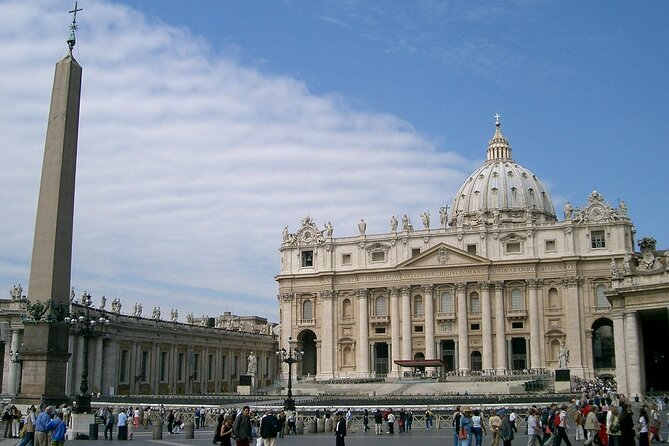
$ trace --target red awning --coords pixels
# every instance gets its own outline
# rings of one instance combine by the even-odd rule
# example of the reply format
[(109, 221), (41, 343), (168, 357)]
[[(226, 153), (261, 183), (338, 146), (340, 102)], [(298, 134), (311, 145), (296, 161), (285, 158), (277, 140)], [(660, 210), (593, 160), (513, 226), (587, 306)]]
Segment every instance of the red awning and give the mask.
[(420, 367), (446, 367), (446, 363), (439, 359), (419, 359), (415, 360), (395, 360), (394, 363), (402, 367), (413, 367), (411, 368)]

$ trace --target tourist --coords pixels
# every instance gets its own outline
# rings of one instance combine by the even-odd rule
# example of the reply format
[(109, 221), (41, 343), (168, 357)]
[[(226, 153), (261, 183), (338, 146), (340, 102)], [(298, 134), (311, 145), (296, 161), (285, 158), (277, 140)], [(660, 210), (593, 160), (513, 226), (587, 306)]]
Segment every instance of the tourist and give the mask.
[[(139, 429), (141, 417), (142, 413), (139, 406), (137, 406), (134, 411), (133, 415), (133, 426), (134, 430), (138, 430)], [(132, 410), (132, 409), (133, 408), (129, 409)]]
[(167, 417), (167, 426), (168, 432), (169, 434), (173, 434), (173, 430), (175, 418), (175, 416), (174, 412), (171, 408)]
[(376, 436), (377, 435), (382, 435), (383, 429), (382, 422), (383, 424), (383, 412), (379, 409), (377, 408), (374, 415), (375, 429)]
[(456, 406), (455, 411), (453, 415), (452, 425), (454, 432), (454, 445), (452, 446), (460, 446), (459, 432), (460, 424), (460, 419), (462, 415), (462, 413), (460, 409), (460, 406)]
[(584, 442), (584, 446), (592, 444), (597, 436), (600, 429), (600, 424), (597, 418), (598, 406), (592, 405), (586, 416), (584, 428), (588, 433), (588, 439)]
[(24, 434), (17, 446), (33, 446), (34, 442), (34, 438), (36, 417), (36, 408), (33, 404), (28, 410), (26, 415), (24, 419), (24, 425), (25, 427)]
[(265, 414), (261, 419), (259, 432), (264, 446), (274, 446), (276, 442), (277, 433), (279, 428), (279, 424), (278, 419), (274, 414), (272, 410), (268, 410)]
[[(650, 442), (656, 441), (657, 442), (664, 443), (664, 440), (662, 436), (660, 431), (661, 425), (660, 416), (657, 404), (653, 404), (652, 409), (650, 415), (650, 424), (649, 428), (650, 432)], [(656, 398), (661, 401), (660, 397)]]
[(63, 421), (63, 415), (60, 411), (47, 425), (47, 430), (52, 431), (51, 436), (51, 444), (54, 446), (63, 446), (65, 441), (65, 434), (67, 430), (67, 425)]
[(472, 413), (471, 408), (467, 407), (462, 410), (462, 414), (459, 421), (459, 433), (458, 431), (461, 446), (469, 446), (473, 433)]
[(433, 422), (433, 412), (432, 412), (430, 407), (428, 406), (425, 413), (425, 424), (426, 430), (429, 430), (431, 426), (432, 428)]
[(628, 403), (621, 404), (622, 410), (619, 419), (621, 433), (620, 446), (636, 446), (635, 438), (636, 434), (634, 427), (634, 422), (630, 408)]
[(346, 413), (346, 419), (347, 429), (353, 432), (353, 416), (352, 411), (349, 407)]
[(48, 446), (48, 430), (47, 426), (51, 419), (53, 411), (53, 406), (46, 406), (42, 412), (36, 417), (35, 428), (35, 446)]
[(336, 413), (335, 420), (335, 435), (336, 441), (335, 446), (345, 446), (345, 437), (347, 432), (346, 421), (344, 420), (343, 413), (340, 411)]
[(250, 410), (249, 406), (244, 406), (241, 412), (237, 416), (233, 425), (233, 434), (235, 438), (237, 446), (248, 446), (253, 438), (252, 427), (250, 415)]
[(412, 412), (409, 408), (406, 413), (406, 431), (411, 432), (412, 428), (413, 416)]
[(482, 446), (482, 438), (484, 434), (486, 434), (485, 424), (484, 423), (479, 410), (474, 410), (472, 418), (471, 417), (472, 423), (472, 431), (476, 442), (476, 446)]
[(606, 423), (606, 430), (608, 437), (608, 446), (620, 446), (621, 434), (621, 429), (619, 417), (618, 413), (618, 409), (615, 405), (611, 405), (607, 414)]
[(388, 434), (393, 435), (394, 433), (394, 425), (396, 417), (395, 416), (392, 409), (389, 409), (387, 417), (388, 433)]
[[(286, 424), (286, 414), (284, 410), (281, 410), (278, 416), (277, 415), (278, 423), (278, 434), (279, 438), (283, 438)], [(330, 418), (328, 413), (326, 417), (328, 419)]]
[(233, 430), (233, 422), (232, 418), (228, 415), (229, 416), (225, 416), (219, 432), (220, 441), (222, 446), (231, 446), (231, 442)]
[(289, 417), (287, 418), (288, 430), (288, 434), (297, 434), (296, 429), (296, 418), (294, 413), (291, 413)]
[(369, 413), (368, 409), (365, 408), (363, 414), (363, 420), (364, 432), (366, 432), (370, 429), (369, 426)]
[(638, 422), (639, 430), (639, 437), (638, 435), (639, 442), (639, 446), (650, 446), (649, 435), (649, 427), (648, 422), (649, 418), (646, 409), (645, 405), (639, 410), (639, 418)]
[(518, 431), (517, 432), (516, 420), (517, 416), (514, 410), (512, 409), (509, 415), (509, 421), (511, 425), (514, 432), (517, 433)]
[(527, 421), (528, 446), (541, 446), (541, 429), (538, 424), (537, 414), (536, 410), (533, 406), (529, 411)]
[(509, 417), (503, 409), (501, 416), (502, 420), (499, 431), (500, 433), (500, 438), (503, 442), (503, 446), (511, 446), (511, 443), (514, 438), (514, 431), (510, 421)]
[(490, 417), (488, 421), (490, 430), (493, 437), (492, 439), (491, 446), (498, 446), (499, 442), (499, 431), (501, 423), (501, 419), (498, 412), (492, 411)]
[(128, 431), (127, 429), (128, 417), (125, 410), (121, 409), (117, 417), (117, 430), (118, 428), (117, 439), (120, 440), (128, 440)]
[(106, 411), (105, 422), (105, 426), (104, 435), (106, 440), (107, 438), (108, 433), (109, 435), (109, 440), (113, 440), (113, 427), (115, 423), (115, 421), (114, 416), (112, 411), (109, 407)]

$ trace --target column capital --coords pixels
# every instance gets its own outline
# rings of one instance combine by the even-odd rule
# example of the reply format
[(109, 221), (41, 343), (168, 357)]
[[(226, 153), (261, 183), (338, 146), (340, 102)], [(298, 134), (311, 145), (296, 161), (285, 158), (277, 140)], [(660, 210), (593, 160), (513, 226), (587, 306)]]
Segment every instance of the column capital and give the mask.
[(321, 298), (325, 300), (331, 300), (336, 297), (337, 293), (337, 291), (335, 290), (324, 290), (319, 293)]
[(543, 281), (540, 279), (530, 279), (527, 281), (530, 289), (538, 289), (542, 287)]
[(409, 286), (402, 286), (401, 289), (401, 294), (404, 296), (408, 296), (410, 293), (411, 287)]
[(577, 276), (572, 276), (574, 277), (568, 277), (563, 279), (563, 285), (567, 287), (568, 288), (572, 288), (576, 287), (580, 284), (582, 279), (581, 278)]
[(277, 297), (279, 301), (288, 302), (292, 301), (293, 295), (292, 293), (279, 293)]
[(400, 292), (400, 288), (398, 287), (392, 287), (388, 288), (391, 297), (396, 296), (394, 297), (398, 296), (399, 292)]
[(427, 285), (423, 285), (423, 290), (425, 294), (431, 294), (434, 292), (434, 288), (435, 288), (433, 284), (429, 284)]
[(489, 291), (490, 288), (492, 284), (490, 281), (480, 281), (479, 284), (480, 289), (483, 291)]
[(502, 291), (504, 288), (504, 282), (502, 281), (496, 281), (492, 283), (496, 291)]
[(462, 292), (466, 291), (467, 285), (465, 282), (459, 282), (455, 284), (456, 291), (458, 292)]
[(365, 288), (361, 288), (361, 289), (356, 290), (356, 297), (361, 300), (365, 300), (367, 299), (369, 294), (369, 290)]

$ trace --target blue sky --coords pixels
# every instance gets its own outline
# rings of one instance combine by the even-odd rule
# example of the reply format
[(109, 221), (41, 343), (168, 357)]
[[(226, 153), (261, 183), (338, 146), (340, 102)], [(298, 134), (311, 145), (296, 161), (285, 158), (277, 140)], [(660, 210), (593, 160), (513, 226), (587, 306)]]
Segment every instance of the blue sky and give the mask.
[[(665, 23), (669, 2), (591, 2), (523, 0), (503, 2), (399, 1), (122, 1), (82, 0), (75, 56), (84, 69), (77, 184), (73, 278), (74, 291), (121, 298), (125, 310), (141, 300), (146, 312), (158, 304), (166, 315), (170, 309), (214, 316), (224, 311), (278, 318), (275, 286), (281, 230), (286, 224), (294, 231), (306, 214), (320, 224), (332, 220), (336, 237), (356, 234), (358, 220), (364, 216), (370, 233), (386, 231), (390, 215), (407, 213), (416, 221), (422, 211), (450, 203), (461, 182), (482, 163), (497, 112), (517, 162), (533, 171), (548, 187), (559, 215), (565, 200), (582, 207), (593, 189), (613, 205), (624, 199), (637, 229), (637, 237), (654, 236), (660, 249), (669, 248), (669, 211), (663, 190), (669, 157), (665, 148), (669, 31)], [(8, 214), (0, 222), (0, 294), (18, 282), (27, 288), (36, 203), (54, 63), (66, 54), (70, 3), (45, 0), (30, 2), (0, 1), (0, 35), (7, 44), (0, 55), (0, 159), (5, 169), (0, 181), (0, 201)]]

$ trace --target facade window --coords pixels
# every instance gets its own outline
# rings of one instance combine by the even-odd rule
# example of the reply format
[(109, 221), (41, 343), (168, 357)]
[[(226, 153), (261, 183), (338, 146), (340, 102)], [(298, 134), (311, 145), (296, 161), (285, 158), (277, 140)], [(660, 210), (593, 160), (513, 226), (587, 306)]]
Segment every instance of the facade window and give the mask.
[(470, 330), (475, 331), (479, 331), (480, 329), (480, 324), (478, 323), (472, 323), (470, 326)]
[(511, 310), (524, 310), (525, 308), (523, 296), (521, 289), (515, 288), (511, 290)]
[(421, 253), (421, 249), (419, 248), (412, 248), (411, 251), (411, 257), (415, 257), (419, 255)]
[(414, 297), (414, 315), (419, 316), (419, 315), (423, 315), (424, 311), (423, 304), (423, 300), (422, 296), (419, 295)]
[(555, 252), (557, 251), (556, 244), (556, 240), (546, 240), (545, 243), (545, 251), (548, 252)]
[(386, 332), (386, 331), (385, 327), (378, 327), (376, 328), (375, 329), (375, 334), (385, 334)]
[(151, 354), (147, 351), (142, 351), (141, 362), (140, 378), (141, 382), (147, 382), (148, 380), (148, 375), (149, 369), (148, 371), (149, 363), (149, 354)]
[(121, 350), (120, 354), (119, 377), (119, 382), (124, 383), (128, 383), (128, 368), (129, 364), (128, 362), (129, 350)]
[(469, 309), (471, 314), (472, 313), (477, 314), (481, 312), (481, 310), (480, 299), (478, 293), (474, 292), (470, 294), (470, 301), (469, 299), (470, 307)]
[(423, 325), (418, 325), (414, 326), (414, 332), (417, 333), (422, 333), (424, 332), (424, 328)]
[(343, 301), (342, 305), (342, 309), (343, 317), (346, 318), (352, 318), (353, 316), (353, 306), (351, 300), (347, 298)]
[(593, 354), (593, 364), (595, 369), (600, 369), (604, 368), (609, 369), (615, 368), (615, 349), (612, 322), (606, 318), (595, 322), (593, 326), (592, 346)]
[(352, 263), (351, 254), (349, 253), (345, 253), (347, 254), (342, 254), (342, 265), (351, 265)]
[(595, 290), (595, 307), (598, 309), (606, 309), (610, 308), (610, 304), (608, 300), (604, 294), (606, 287), (602, 285), (598, 285)]
[(371, 261), (374, 262), (385, 262), (385, 254), (387, 254), (383, 251), (376, 251), (371, 253)]
[(185, 355), (182, 351), (178, 353), (177, 368), (177, 380), (181, 382), (184, 381), (184, 369)]
[(301, 264), (302, 268), (313, 267), (313, 251), (311, 250), (301, 251)]
[(467, 252), (470, 254), (476, 255), (477, 253), (477, 245), (475, 244), (468, 244), (466, 247)]
[(512, 322), (512, 328), (515, 329), (523, 329), (524, 325), (523, 322)]
[(352, 350), (350, 346), (345, 346), (342, 351), (343, 355), (343, 365), (349, 366), (353, 365), (353, 355)]
[(482, 371), (482, 356), (480, 352), (479, 351), (475, 351), (471, 353), (471, 370), (474, 371)]
[(375, 315), (378, 316), (386, 316), (387, 314), (386, 304), (386, 300), (384, 296), (380, 296), (375, 299)]
[(556, 309), (560, 308), (559, 294), (556, 288), (550, 288), (548, 292), (548, 307), (551, 309)]
[(445, 292), (441, 294), (440, 301), (440, 309), (442, 313), (453, 313), (453, 297), (451, 293), (449, 292)]
[(517, 254), (521, 253), (521, 246), (520, 242), (510, 242), (505, 245), (507, 254)]
[(605, 238), (605, 232), (602, 230), (595, 230), (591, 231), (591, 245), (593, 249), (600, 248), (604, 248), (606, 247)]
[(313, 303), (311, 300), (307, 300), (303, 302), (302, 309), (302, 319), (305, 320), (311, 320), (314, 318), (313, 311)]
[(162, 382), (166, 382), (168, 381), (167, 377), (168, 365), (168, 352), (161, 352), (160, 355), (160, 381)]

